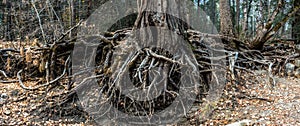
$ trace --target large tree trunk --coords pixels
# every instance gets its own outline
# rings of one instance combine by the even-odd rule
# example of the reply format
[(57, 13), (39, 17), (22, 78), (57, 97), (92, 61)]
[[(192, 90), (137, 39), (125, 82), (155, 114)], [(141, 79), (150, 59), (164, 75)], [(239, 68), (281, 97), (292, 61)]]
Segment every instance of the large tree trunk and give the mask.
[[(220, 11), (219, 9), (220, 13), (220, 34), (221, 34), (228, 37), (235, 37), (234, 34), (233, 27), (232, 16), (230, 8), (229, 0), (222, 0), (218, 1), (220, 2)], [(238, 47), (239, 45), (233, 41), (230, 41), (226, 44), (229, 46), (234, 49), (238, 49), (240, 47)]]
[[(188, 28), (186, 24), (181, 24), (184, 23), (179, 20), (183, 20), (186, 21), (185, 11), (186, 8), (182, 8), (180, 7), (184, 7), (185, 2), (181, 1), (173, 2), (175, 0), (156, 1), (138, 0), (138, 8), (139, 14), (137, 19), (135, 23), (135, 29), (137, 29), (150, 26), (160, 27), (164, 27), (170, 30), (177, 30), (181, 33)], [(181, 19), (179, 19), (177, 18), (181, 18)]]
[(220, 25), (221, 23), (220, 29), (220, 33), (224, 35), (232, 37), (234, 36), (233, 31), (232, 14), (231, 16), (230, 8), (228, 0), (220, 0)]
[[(192, 105), (194, 101), (191, 101), (191, 97), (196, 96), (198, 92), (198, 87), (200, 87), (200, 83), (194, 81), (201, 81), (197, 78), (200, 75), (197, 71), (198, 66), (195, 57), (191, 56), (191, 51), (184, 31), (186, 31), (189, 27), (186, 22), (187, 17), (185, 5), (187, 1), (177, 0), (137, 0), (138, 10), (138, 16), (131, 34), (127, 41), (115, 47), (114, 54), (117, 58), (113, 58), (111, 69), (112, 73), (111, 78), (117, 78), (124, 75), (124, 71), (128, 70), (130, 76), (132, 81), (124, 79), (117, 80), (116, 85), (124, 86), (125, 89), (131, 89), (130, 84), (143, 90), (139, 91), (133, 92), (128, 91), (134, 98), (124, 96), (121, 101), (123, 100), (129, 103), (140, 105), (141, 109), (146, 111), (134, 110), (141, 115), (149, 115), (164, 108), (174, 102), (178, 96), (171, 93), (172, 92), (177, 92), (182, 97), (187, 97), (178, 102), (182, 103), (179, 108), (188, 109), (186, 105)], [(187, 113), (183, 112), (175, 116), (181, 116)], [(152, 98), (153, 94), (158, 95), (157, 97)], [(188, 87), (189, 92), (183, 87)], [(127, 94), (123, 90), (121, 94)], [(185, 95), (180, 93), (190, 93)], [(171, 76), (168, 74), (175, 73)], [(177, 82), (179, 78), (181, 82)], [(125, 106), (117, 106), (121, 108)], [(162, 88), (158, 86), (163, 85)], [(185, 86), (187, 85), (194, 85), (192, 86)], [(178, 87), (180, 87), (180, 92)]]
[[(177, 37), (181, 36), (185, 39), (187, 39), (184, 33), (188, 28), (187, 19), (184, 6), (185, 8), (186, 1), (172, 0), (161, 0), (163, 1), (157, 0), (137, 0), (138, 8), (138, 16), (136, 21), (134, 27), (133, 31), (136, 36), (136, 39), (140, 45), (141, 48), (145, 47), (154, 48), (162, 48), (167, 51), (174, 52), (174, 49), (181, 45), (178, 42), (180, 38)], [(171, 34), (175, 32), (177, 34)]]

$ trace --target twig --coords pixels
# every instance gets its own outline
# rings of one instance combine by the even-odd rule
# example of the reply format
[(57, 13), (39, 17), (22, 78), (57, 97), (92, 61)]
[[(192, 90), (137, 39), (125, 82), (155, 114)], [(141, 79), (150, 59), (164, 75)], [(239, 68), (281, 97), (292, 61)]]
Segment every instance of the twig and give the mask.
[(4, 80), (0, 80), (0, 83), (11, 83), (20, 82), (17, 80), (10, 80), (6, 81)]
[(46, 73), (46, 82), (49, 83), (50, 77), (50, 69), (49, 62), (47, 60), (45, 65)]
[(6, 73), (4, 71), (0, 70), (0, 72), (6, 79), (8, 77)]
[(59, 22), (61, 28), (63, 29), (63, 27), (62, 22), (60, 18), (54, 9), (51, 2), (48, 0), (47, 1), (47, 2), (54, 14)]
[(274, 78), (272, 73), (272, 69), (273, 63), (271, 63), (269, 64), (268, 73), (269, 81), (272, 85), (272, 87), (274, 87), (276, 83), (276, 82)]
[(64, 33), (62, 33), (62, 36), (56, 40), (54, 42), (51, 46), (52, 49), (54, 46), (55, 45), (61, 41), (63, 39), (72, 31), (76, 28), (80, 26), (83, 21), (84, 20), (80, 20), (77, 24)]
[(0, 49), (0, 53), (7, 52), (8, 51), (18, 53), (20, 53), (20, 51), (15, 49), (9, 48), (5, 48), (7, 49)]
[[(246, 44), (244, 43), (240, 40), (236, 38), (222, 35), (215, 34), (203, 33), (198, 31), (192, 30), (188, 30), (187, 33), (193, 36), (203, 37), (207, 37), (219, 39), (224, 39), (228, 41), (234, 41), (238, 43), (241, 43)], [(195, 35), (192, 34), (197, 34)]]
[(159, 55), (155, 53), (151, 50), (150, 49), (146, 49), (146, 51), (148, 51), (151, 56), (161, 59), (163, 59), (170, 62), (179, 64), (183, 64), (179, 62), (166, 57), (161, 55)]

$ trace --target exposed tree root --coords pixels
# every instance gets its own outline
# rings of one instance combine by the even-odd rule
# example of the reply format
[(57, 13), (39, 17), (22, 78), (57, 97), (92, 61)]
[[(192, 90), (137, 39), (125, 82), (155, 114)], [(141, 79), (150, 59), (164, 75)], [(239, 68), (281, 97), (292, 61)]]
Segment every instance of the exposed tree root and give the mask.
[[(76, 91), (86, 87), (85, 83), (95, 78), (100, 88), (99, 93), (106, 97), (108, 102), (112, 103), (115, 107), (127, 113), (135, 113), (135, 115), (150, 115), (169, 105), (178, 94), (180, 87), (178, 78), (185, 74), (191, 74), (198, 69), (201, 83), (198, 87), (198, 101), (201, 101), (215, 87), (209, 83), (217, 79), (215, 74), (219, 71), (227, 72), (226, 80), (236, 83), (243, 83), (240, 74), (244, 72), (256, 75), (256, 70), (266, 70), (269, 81), (271, 86), (275, 86), (276, 82), (273, 77), (274, 73), (279, 76), (286, 63), (299, 57), (299, 53), (291, 54), (280, 53), (280, 51), (288, 48), (293, 49), (293, 47), (270, 45), (266, 45), (262, 51), (249, 49), (247, 44), (237, 39), (220, 35), (206, 34), (191, 30), (186, 32), (189, 36), (189, 40), (188, 44), (193, 51), (197, 64), (191, 63), (190, 59), (186, 57), (177, 57), (162, 49), (149, 48), (145, 48), (131, 55), (128, 61), (117, 63), (112, 58), (115, 52), (116, 48), (127, 48), (124, 44), (131, 30), (129, 28), (111, 33), (105, 33), (102, 35), (91, 36), (92, 40), (98, 41), (98, 47), (95, 59), (96, 65), (89, 69), (82, 69), (81, 71), (71, 74), (71, 67), (70, 56), (75, 40), (67, 40), (64, 38), (67, 33), (60, 38), (48, 47), (40, 47), (36, 46), (32, 47), (25, 47), (24, 52), (30, 51), (31, 57), (31, 61), (26, 61), (26, 54), (22, 54), (22, 47), (16, 48), (0, 49), (0, 83), (19, 82), (21, 87), (26, 90), (45, 90), (53, 84), (63, 85), (69, 87), (63, 89), (66, 93), (58, 95), (61, 99), (56, 101), (59, 106), (66, 104), (75, 97)], [(122, 93), (117, 89), (116, 81), (119, 76), (123, 76), (126, 69), (128, 70), (130, 79), (137, 88), (146, 89), (150, 92), (154, 92), (149, 87), (156, 87), (155, 84), (150, 82), (148, 77), (156, 79), (160, 73), (161, 75), (169, 79), (162, 78), (162, 81), (168, 81), (163, 90), (165, 94), (155, 100), (144, 102), (138, 102), (120, 94)], [(44, 79), (33, 87), (24, 86), (23, 81), (35, 77), (39, 77)], [(95, 72), (95, 76), (84, 77), (81, 82), (73, 84), (72, 79), (79, 77), (84, 73), (92, 70)], [(160, 68), (166, 68), (167, 73), (156, 72), (150, 73), (151, 69)], [(194, 69), (187, 71), (181, 71), (182, 66), (190, 66)], [(221, 40), (226, 47), (222, 48), (215, 42)], [(247, 98), (269, 101), (269, 99), (241, 96)], [(225, 55), (213, 56), (211, 52), (222, 53)], [(85, 92), (89, 96), (93, 96), (95, 92)], [(89, 36), (84, 36), (81, 40), (89, 40)], [(225, 45), (231, 42), (236, 43), (235, 46)], [(17, 80), (10, 80), (7, 78), (17, 78)], [(225, 61), (221, 65), (218, 61)], [(117, 69), (119, 73), (115, 71)]]

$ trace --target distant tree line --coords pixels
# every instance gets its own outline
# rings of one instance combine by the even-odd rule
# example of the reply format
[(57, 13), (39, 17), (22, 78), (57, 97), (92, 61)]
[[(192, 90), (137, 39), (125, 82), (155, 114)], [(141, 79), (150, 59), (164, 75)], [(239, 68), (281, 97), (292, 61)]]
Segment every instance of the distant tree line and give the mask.
[[(44, 0), (46, 1), (38, 0), (2, 0), (0, 3), (1, 10), (0, 11), (0, 39), (13, 40), (22, 39), (26, 36), (34, 38), (38, 38), (45, 41), (45, 42), (50, 41), (58, 37), (59, 35), (82, 19), (86, 19), (96, 9), (108, 0)], [(222, 20), (229, 24), (230, 30), (226, 27), (225, 29), (229, 30), (231, 35), (238, 38), (253, 38), (259, 34), (258, 32), (269, 23), (273, 25), (280, 24), (280, 27), (276, 28), (276, 33), (271, 37), (275, 37), (293, 39), (299, 40), (300, 36), (300, 11), (293, 15), (288, 15), (293, 9), (297, 8), (300, 4), (299, 0), (267, 0), (269, 1), (261, 0), (192, 0), (197, 8), (204, 10), (211, 21), (221, 33), (223, 33)], [(136, 18), (137, 14), (131, 14), (121, 21), (117, 22), (111, 30), (118, 29), (115, 27), (125, 27), (132, 26)], [(223, 19), (221, 15), (229, 15), (227, 20)], [(136, 2), (135, 0), (131, 2)]]
[(0, 2), (1, 11), (0, 9), (0, 38), (11, 41), (19, 39), (23, 39), (27, 36), (31, 38), (36, 38), (43, 39), (46, 41), (50, 41), (58, 37), (62, 33), (69, 28), (78, 22), (82, 19), (86, 19), (97, 7), (97, 6), (101, 4), (103, 0), (44, 0), (46, 1), (38, 0), (4, 0)]

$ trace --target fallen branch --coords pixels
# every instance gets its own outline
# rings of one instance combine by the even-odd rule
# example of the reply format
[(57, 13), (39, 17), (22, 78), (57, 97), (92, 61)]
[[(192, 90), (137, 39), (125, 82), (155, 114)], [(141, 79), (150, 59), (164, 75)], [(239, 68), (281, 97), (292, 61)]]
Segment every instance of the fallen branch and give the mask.
[(159, 59), (162, 59), (172, 63), (181, 64), (183, 64), (179, 62), (166, 57), (161, 55), (159, 55), (155, 53), (151, 50), (150, 49), (146, 49), (147, 53), (148, 51), (150, 55)]
[(4, 71), (0, 70), (0, 72), (6, 79), (8, 77), (6, 73)]
[(47, 83), (34, 87), (28, 87), (23, 84), (22, 79), (20, 75), (21, 74), (23, 70), (20, 70), (17, 74), (17, 78), (20, 80), (18, 80), (21, 87), (26, 90), (36, 90), (43, 87), (47, 86), (56, 82), (62, 78), (66, 73), (67, 67), (67, 63), (69, 62), (70, 58), (70, 56), (69, 56), (65, 63), (65, 67), (63, 72), (60, 76), (53, 80)]
[(12, 83), (19, 82), (19, 80), (11, 80), (3, 81), (5, 80), (0, 80), (0, 83)]
[(266, 99), (268, 98), (263, 98), (255, 96), (251, 96), (246, 94), (239, 94), (241, 95), (237, 95), (237, 98), (241, 99), (245, 99), (246, 97), (246, 99), (253, 100), (253, 99), (258, 100), (270, 102), (274, 102), (274, 100)]

